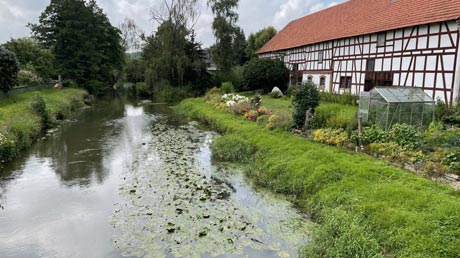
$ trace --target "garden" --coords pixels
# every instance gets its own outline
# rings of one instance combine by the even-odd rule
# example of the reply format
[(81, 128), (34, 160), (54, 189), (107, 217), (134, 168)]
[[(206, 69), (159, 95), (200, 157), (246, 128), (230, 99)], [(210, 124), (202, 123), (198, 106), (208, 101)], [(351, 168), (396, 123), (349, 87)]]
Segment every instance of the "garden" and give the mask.
[(355, 152), (365, 153), (394, 165), (434, 180), (448, 183), (457, 189), (460, 187), (459, 179), (460, 171), (460, 129), (453, 120), (456, 113), (455, 109), (451, 108), (440, 102), (436, 105), (436, 119), (425, 128), (419, 126), (403, 124), (393, 124), (389, 130), (385, 130), (376, 125), (364, 122), (359, 131), (357, 97), (349, 95), (342, 95), (327, 93), (318, 93), (317, 104), (313, 104), (315, 112), (308, 129), (302, 128), (305, 121), (305, 108), (297, 112), (300, 120), (295, 124), (296, 103), (292, 101), (295, 95), (292, 88), (287, 92), (293, 92), (286, 96), (274, 97), (269, 94), (261, 95), (253, 92), (231, 93), (228, 86), (209, 90), (205, 98), (206, 102), (212, 105), (218, 110), (238, 115), (269, 130), (277, 130), (286, 131), (309, 138), (315, 142), (335, 146)]

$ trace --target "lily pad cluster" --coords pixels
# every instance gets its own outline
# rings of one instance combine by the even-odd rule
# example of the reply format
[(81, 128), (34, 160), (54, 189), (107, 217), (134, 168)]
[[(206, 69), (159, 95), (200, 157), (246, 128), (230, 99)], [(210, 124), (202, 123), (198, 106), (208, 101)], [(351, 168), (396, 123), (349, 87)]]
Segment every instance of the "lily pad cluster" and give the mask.
[(248, 250), (261, 250), (278, 253), (277, 257), (290, 257), (287, 253), (280, 251), (280, 245), (265, 245), (266, 234), (247, 213), (244, 207), (240, 207), (232, 198), (235, 188), (225, 180), (204, 174), (200, 171), (196, 155), (208, 135), (191, 125), (178, 127), (156, 122), (152, 128), (153, 137), (138, 150), (137, 160), (126, 175), (120, 188), (120, 201), (116, 204), (112, 222), (119, 233), (115, 236), (115, 243), (125, 256), (134, 257), (216, 257), (229, 254), (241, 256)]

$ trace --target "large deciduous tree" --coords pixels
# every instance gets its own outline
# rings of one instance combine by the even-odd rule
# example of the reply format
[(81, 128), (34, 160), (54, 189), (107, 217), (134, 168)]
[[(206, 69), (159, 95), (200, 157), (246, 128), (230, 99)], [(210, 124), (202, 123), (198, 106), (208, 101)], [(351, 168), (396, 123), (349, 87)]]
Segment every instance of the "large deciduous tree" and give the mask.
[(248, 59), (252, 59), (256, 57), (256, 52), (260, 49), (277, 34), (277, 32), (275, 28), (271, 26), (266, 28), (265, 28), (255, 33), (250, 34), (248, 38), (247, 46), (245, 50), (246, 55)]
[(165, 87), (182, 89), (186, 86), (192, 86), (193, 90), (200, 92), (204, 90), (210, 83), (210, 77), (206, 69), (206, 64), (204, 61), (204, 53), (199, 43), (195, 42), (195, 38), (193, 28), (197, 20), (199, 11), (196, 4), (197, 0), (165, 0), (161, 6), (152, 9), (152, 19), (159, 24), (157, 31), (154, 35), (147, 37), (147, 42), (144, 47), (142, 56), (147, 66), (145, 79), (148, 87), (154, 95)]
[(239, 0), (208, 0), (208, 4), (211, 8), (214, 15), (214, 19), (212, 25), (214, 35), (216, 39), (216, 44), (211, 47), (211, 54), (214, 61), (221, 71), (226, 72), (230, 70), (233, 65), (240, 63), (238, 54), (244, 47), (241, 42), (241, 38), (244, 38), (244, 34), (241, 29), (235, 24), (238, 20), (238, 15), (235, 10), (238, 5)]
[(97, 94), (101, 94), (109, 90), (118, 79), (122, 69), (123, 59), (123, 48), (121, 44), (121, 40), (120, 31), (111, 25), (107, 17), (101, 8), (98, 7), (95, 0), (52, 0), (46, 8), (39, 18), (39, 23), (30, 25), (34, 37), (45, 46), (51, 49), (55, 57), (55, 63), (57, 72), (65, 78), (74, 80), (92, 92)]
[(12, 39), (4, 44), (3, 43), (3, 47), (15, 53), (19, 62), (21, 70), (25, 70), (34, 73), (39, 76), (42, 80), (46, 81), (55, 75), (53, 65), (54, 57), (50, 50), (46, 49), (40, 45), (39, 45), (37, 41), (31, 38), (19, 38), (17, 39)]

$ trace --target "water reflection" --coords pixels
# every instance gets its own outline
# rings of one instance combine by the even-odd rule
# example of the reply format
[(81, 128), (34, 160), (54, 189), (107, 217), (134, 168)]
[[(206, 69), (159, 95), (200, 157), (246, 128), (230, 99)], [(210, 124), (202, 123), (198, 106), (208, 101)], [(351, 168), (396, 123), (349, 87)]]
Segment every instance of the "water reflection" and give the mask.
[(141, 146), (144, 139), (150, 137), (149, 125), (156, 117), (145, 113), (142, 107), (135, 107), (131, 104), (125, 105), (124, 100), (116, 99), (108, 101), (101, 101), (94, 107), (77, 116), (78, 123), (67, 123), (54, 135), (36, 145), (21, 157), (3, 169), (0, 174), (0, 202), (4, 206), (4, 210), (0, 209), (0, 257), (31, 257), (82, 257), (95, 258), (104, 257), (117, 258), (122, 256), (114, 249), (111, 237), (113, 230), (108, 221), (118, 197), (117, 194), (122, 175), (133, 161), (132, 152)]

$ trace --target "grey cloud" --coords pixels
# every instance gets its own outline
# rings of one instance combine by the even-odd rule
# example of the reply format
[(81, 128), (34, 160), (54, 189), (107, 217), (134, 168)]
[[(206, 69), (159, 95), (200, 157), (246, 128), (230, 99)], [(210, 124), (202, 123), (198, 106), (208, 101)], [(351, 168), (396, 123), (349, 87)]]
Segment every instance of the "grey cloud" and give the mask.
[[(246, 35), (248, 35), (270, 25), (274, 26), (279, 30), (283, 28), (289, 21), (307, 14), (344, 1), (345, 0), (337, 0), (334, 2), (331, 0), (258, 0), (240, 0), (238, 11), (239, 13), (239, 20), (238, 25), (244, 29)], [(45, 8), (49, 4), (49, 0), (0, 0), (0, 44), (12, 38), (29, 36), (30, 32), (26, 25), (30, 22), (37, 22), (40, 14)], [(157, 24), (150, 20), (150, 10), (153, 6), (162, 2), (162, 0), (97, 0), (98, 4), (103, 8), (114, 26), (121, 24), (125, 18), (131, 18), (148, 34), (152, 33), (157, 29)], [(199, 0), (201, 5), (201, 13), (200, 18), (196, 24), (195, 29), (197, 41), (202, 42), (204, 46), (210, 46), (214, 41), (211, 26), (213, 17), (211, 12), (206, 5), (206, 0)]]

